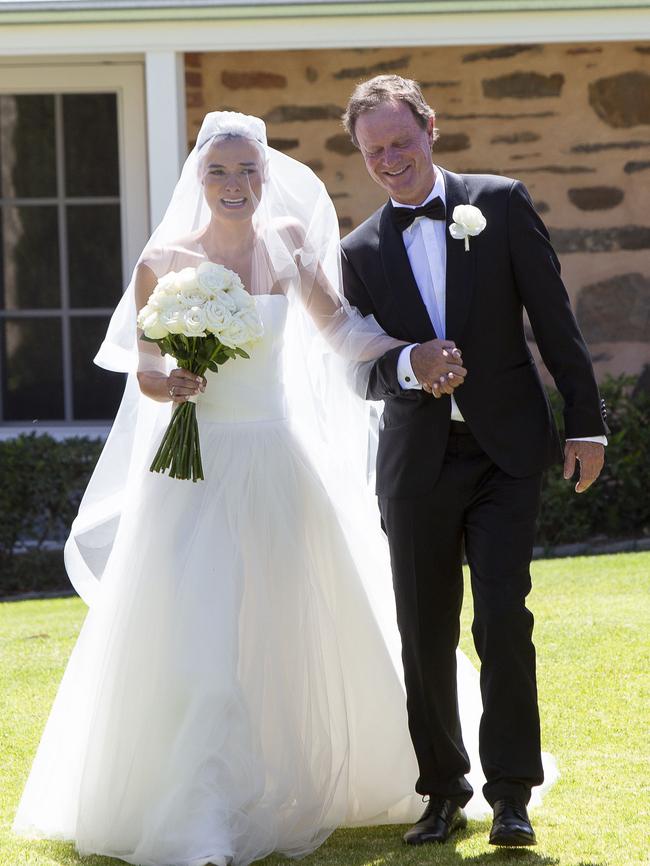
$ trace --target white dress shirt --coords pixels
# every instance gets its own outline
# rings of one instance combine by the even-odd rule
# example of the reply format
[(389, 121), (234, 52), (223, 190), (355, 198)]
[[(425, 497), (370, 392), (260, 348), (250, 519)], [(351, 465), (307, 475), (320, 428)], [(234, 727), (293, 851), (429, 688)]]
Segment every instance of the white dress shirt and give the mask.
[[(438, 338), (445, 339), (446, 312), (446, 223), (442, 220), (433, 220), (427, 217), (419, 217), (401, 233), (409, 261), (417, 286)], [(418, 344), (411, 344), (403, 349), (398, 358), (397, 367), (397, 378), (402, 389), (421, 389), (410, 362), (411, 351)], [(430, 193), (420, 205), (406, 205), (391, 199), (392, 203), (395, 207), (410, 207), (423, 206), (438, 195), (446, 205), (446, 193), (443, 173), (435, 166), (435, 183)], [(455, 421), (464, 421), (463, 417), (453, 395), (451, 395), (451, 419)], [(606, 445), (608, 441), (604, 435), (593, 437), (583, 437), (570, 441), (590, 441)]]

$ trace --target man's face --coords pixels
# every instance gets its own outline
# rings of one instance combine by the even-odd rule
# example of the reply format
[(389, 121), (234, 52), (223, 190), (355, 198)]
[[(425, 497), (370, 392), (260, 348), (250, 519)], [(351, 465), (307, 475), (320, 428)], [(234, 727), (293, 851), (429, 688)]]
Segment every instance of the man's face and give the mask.
[(434, 117), (430, 118), (426, 128), (422, 128), (406, 103), (402, 101), (384, 103), (360, 115), (356, 122), (355, 132), (368, 171), (373, 180), (385, 189), (392, 198), (401, 203), (416, 205), (421, 204), (431, 191), (435, 180), (435, 171), (432, 163), (431, 150), (433, 139)]

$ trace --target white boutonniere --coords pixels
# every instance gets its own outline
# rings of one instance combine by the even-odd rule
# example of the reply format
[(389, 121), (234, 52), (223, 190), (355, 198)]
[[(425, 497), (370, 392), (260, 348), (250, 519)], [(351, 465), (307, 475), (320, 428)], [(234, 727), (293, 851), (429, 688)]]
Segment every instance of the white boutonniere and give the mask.
[(449, 229), (451, 236), (455, 239), (465, 241), (465, 251), (469, 251), (469, 237), (478, 235), (485, 229), (487, 222), (480, 209), (472, 205), (459, 205), (454, 208), (452, 215), (454, 222), (450, 224)]

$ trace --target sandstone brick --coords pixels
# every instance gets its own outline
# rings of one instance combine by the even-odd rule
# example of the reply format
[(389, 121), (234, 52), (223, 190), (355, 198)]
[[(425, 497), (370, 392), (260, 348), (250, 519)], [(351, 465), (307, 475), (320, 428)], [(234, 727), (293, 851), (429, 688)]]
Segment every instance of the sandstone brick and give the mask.
[(288, 104), (275, 107), (265, 115), (264, 120), (268, 123), (278, 123), (299, 122), (325, 120), (339, 120), (345, 110), (339, 106), (331, 104), (315, 105), (296, 105)]
[(544, 46), (531, 44), (532, 45), (507, 45), (495, 48), (468, 53), (462, 57), (462, 63), (468, 63), (483, 60), (492, 60), (507, 59), (523, 53), (541, 53)]
[(221, 74), (221, 80), (224, 86), (232, 90), (245, 89), (279, 89), (286, 88), (288, 84), (286, 76), (281, 74), (265, 71), (253, 71), (223, 70)]
[(509, 98), (522, 99), (530, 99), (554, 97), (559, 97), (565, 80), (564, 74), (558, 73), (547, 75), (534, 72), (515, 72), (495, 78), (484, 79), (482, 83), (483, 93), (486, 98), (497, 99)]
[(626, 174), (630, 174), (649, 169), (650, 167), (650, 161), (627, 161), (624, 166), (624, 171)]
[(539, 140), (541, 136), (539, 134), (529, 131), (523, 131), (510, 134), (499, 135), (491, 138), (489, 143), (494, 144), (502, 143), (507, 144), (532, 143)]
[(470, 148), (471, 144), (469, 137), (466, 133), (458, 132), (460, 133), (442, 133), (434, 145), (435, 152), (441, 153), (456, 152)]
[(650, 227), (635, 225), (626, 225), (600, 229), (568, 229), (548, 228), (556, 251), (561, 254), (585, 252), (594, 253), (601, 253), (625, 250), (641, 250), (650, 249)]
[(632, 71), (599, 79), (589, 84), (589, 103), (600, 119), (610, 126), (616, 128), (626, 128), (643, 124), (650, 124), (650, 75), (637, 71)]
[(326, 140), (325, 145), (326, 149), (333, 152), (344, 156), (348, 156), (359, 152), (358, 150), (351, 140), (347, 133), (342, 133), (330, 137)]
[(591, 187), (570, 188), (567, 192), (568, 197), (572, 204), (581, 210), (587, 211), (598, 210), (606, 210), (614, 208), (622, 202), (624, 197), (624, 191), (618, 187), (602, 186), (593, 186)]
[(410, 63), (411, 55), (403, 55), (403, 56), (369, 65), (343, 68), (333, 74), (333, 78), (337, 80), (346, 79), (355, 79), (368, 78), (376, 75), (406, 70)]
[(591, 342), (650, 342), (650, 279), (639, 273), (624, 273), (603, 281), (584, 286), (579, 292), (576, 313), (581, 329), (586, 339)]
[(192, 88), (201, 88), (203, 85), (203, 76), (201, 72), (186, 70), (185, 73), (185, 83), (187, 87)]
[(296, 149), (300, 143), (299, 139), (295, 138), (277, 138), (269, 137), (268, 142), (269, 146), (279, 151), (286, 152)]

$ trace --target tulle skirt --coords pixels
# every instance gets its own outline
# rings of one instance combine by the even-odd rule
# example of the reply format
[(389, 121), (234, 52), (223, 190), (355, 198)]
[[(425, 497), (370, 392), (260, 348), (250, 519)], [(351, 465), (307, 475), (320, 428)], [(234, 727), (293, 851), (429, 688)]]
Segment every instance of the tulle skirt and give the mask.
[[(99, 853), (144, 866), (201, 866), (208, 863), (245, 865), (275, 850), (296, 858), (313, 850), (339, 825), (407, 822), (418, 817), (423, 805), (412, 789), (418, 770), (408, 734), (404, 694), (396, 663), (372, 609), (338, 519), (324, 489), (284, 421), (201, 424), (205, 482), (192, 484), (145, 471), (122, 519), (97, 600), (90, 609), (61, 684), (13, 826), (22, 835), (74, 840), (81, 854)], [(480, 703), (476, 673), (462, 657), (459, 684), (467, 746), (474, 754)]]

